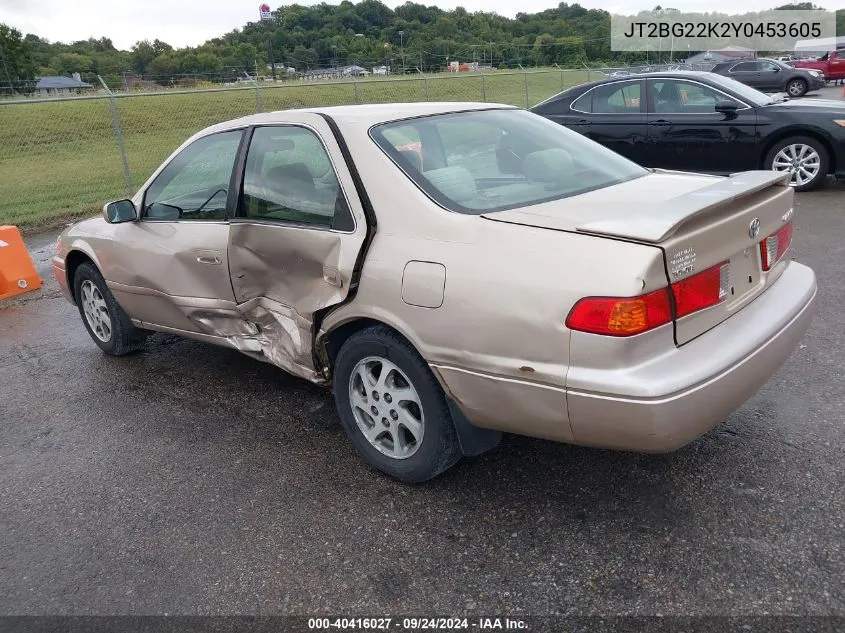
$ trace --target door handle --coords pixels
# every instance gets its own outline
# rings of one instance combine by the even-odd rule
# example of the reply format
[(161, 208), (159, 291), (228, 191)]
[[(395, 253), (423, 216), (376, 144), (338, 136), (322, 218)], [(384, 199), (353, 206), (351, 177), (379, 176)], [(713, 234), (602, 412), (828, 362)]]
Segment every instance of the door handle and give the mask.
[(576, 122), (575, 125), (582, 126), (589, 126), (593, 123), (591, 121), (584, 119), (583, 119)]
[(196, 257), (197, 262), (204, 264), (216, 265), (220, 265), (222, 262), (220, 258), (216, 256), (201, 256)]
[(649, 121), (649, 125), (656, 126), (665, 126), (670, 125), (670, 122), (667, 120), (660, 119), (662, 120)]

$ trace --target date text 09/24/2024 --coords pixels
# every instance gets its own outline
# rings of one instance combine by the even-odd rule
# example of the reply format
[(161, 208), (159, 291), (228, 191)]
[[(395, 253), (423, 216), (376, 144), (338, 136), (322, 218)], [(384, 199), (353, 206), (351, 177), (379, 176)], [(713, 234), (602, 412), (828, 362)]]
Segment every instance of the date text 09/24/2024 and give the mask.
[(393, 618), (386, 617), (354, 618), (328, 617), (324, 618), (309, 618), (307, 629), (317, 631), (346, 630), (361, 630), (366, 631), (389, 630), (416, 631), (434, 630), (445, 631), (478, 630), (528, 630), (528, 624), (523, 620), (511, 618), (485, 617), (473, 618), (435, 618), (415, 617)]

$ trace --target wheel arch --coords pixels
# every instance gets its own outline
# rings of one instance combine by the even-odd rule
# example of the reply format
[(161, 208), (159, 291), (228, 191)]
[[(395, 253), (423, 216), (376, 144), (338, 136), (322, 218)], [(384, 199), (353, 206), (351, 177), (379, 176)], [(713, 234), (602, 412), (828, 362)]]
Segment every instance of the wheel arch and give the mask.
[[(388, 328), (407, 341), (420, 355), (424, 362), (428, 363), (414, 339), (392, 324), (371, 316), (353, 316), (334, 325), (318, 336), (315, 344), (318, 354), (326, 363), (325, 372), (330, 381), (337, 355), (344, 343), (355, 334), (370, 327), (379, 326)], [(432, 371), (435, 380), (440, 386), (444, 393), (462, 454), (466, 456), (477, 456), (494, 448), (500, 443), (502, 435), (500, 431), (482, 428), (473, 425), (464, 413), (437, 371)]]
[(806, 87), (805, 93), (810, 90), (810, 83), (807, 78), (802, 76), (794, 75), (794, 76), (787, 78), (784, 86), (786, 90), (786, 86), (787, 88), (790, 83), (797, 81), (803, 82)]
[(412, 337), (407, 335), (403, 330), (388, 322), (372, 316), (352, 316), (329, 326), (325, 331), (318, 334), (315, 343), (315, 347), (321, 360), (325, 363), (330, 377), (338, 353), (345, 342), (354, 334), (370, 327), (381, 326), (391, 329), (404, 339), (425, 359), (418, 344)]
[(75, 304), (77, 300), (75, 294), (75, 288), (74, 281), (76, 272), (81, 265), (85, 263), (90, 263), (97, 267), (96, 262), (89, 254), (82, 250), (77, 248), (72, 248), (65, 257), (65, 268), (67, 280), (67, 285), (69, 294)]
[(766, 158), (773, 147), (778, 143), (789, 138), (803, 136), (819, 141), (823, 145), (828, 157), (828, 174), (836, 173), (836, 154), (831, 140), (823, 133), (815, 129), (799, 128), (787, 128), (780, 131), (765, 143), (759, 159), (759, 167), (762, 169), (767, 169), (766, 162)]

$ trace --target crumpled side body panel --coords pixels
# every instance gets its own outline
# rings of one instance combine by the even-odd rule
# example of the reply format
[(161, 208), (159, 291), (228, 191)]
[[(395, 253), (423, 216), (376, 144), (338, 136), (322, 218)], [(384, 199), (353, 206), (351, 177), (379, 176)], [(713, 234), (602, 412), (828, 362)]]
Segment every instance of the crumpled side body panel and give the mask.
[(228, 337), (237, 349), (278, 366), (295, 375), (317, 382), (326, 380), (316, 365), (313, 352), (314, 329), (313, 322), (315, 313), (344, 301), (347, 295), (356, 259), (364, 238), (364, 231), (353, 233), (308, 229), (265, 223), (245, 221), (231, 223), (228, 258), (233, 289), (238, 305), (239, 317), (255, 327), (257, 333), (235, 332), (223, 334), (225, 328), (217, 328), (215, 334)]
[(314, 370), (312, 351), (312, 322), (290, 307), (265, 297), (256, 297), (230, 310), (209, 310), (187, 311), (186, 316), (195, 323), (200, 331), (214, 337), (226, 338), (232, 347), (252, 357), (275, 365), (295, 375), (318, 383), (324, 381), (322, 375)]

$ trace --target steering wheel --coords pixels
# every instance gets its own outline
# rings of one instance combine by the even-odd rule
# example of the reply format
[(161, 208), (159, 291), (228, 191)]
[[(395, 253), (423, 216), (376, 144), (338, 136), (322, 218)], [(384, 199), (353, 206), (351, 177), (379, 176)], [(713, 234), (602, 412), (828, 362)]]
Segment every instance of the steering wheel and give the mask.
[(217, 190), (207, 199), (203, 203), (200, 207), (196, 209), (195, 213), (199, 214), (212, 199), (216, 197), (220, 192), (227, 193), (227, 190), (222, 188)]

